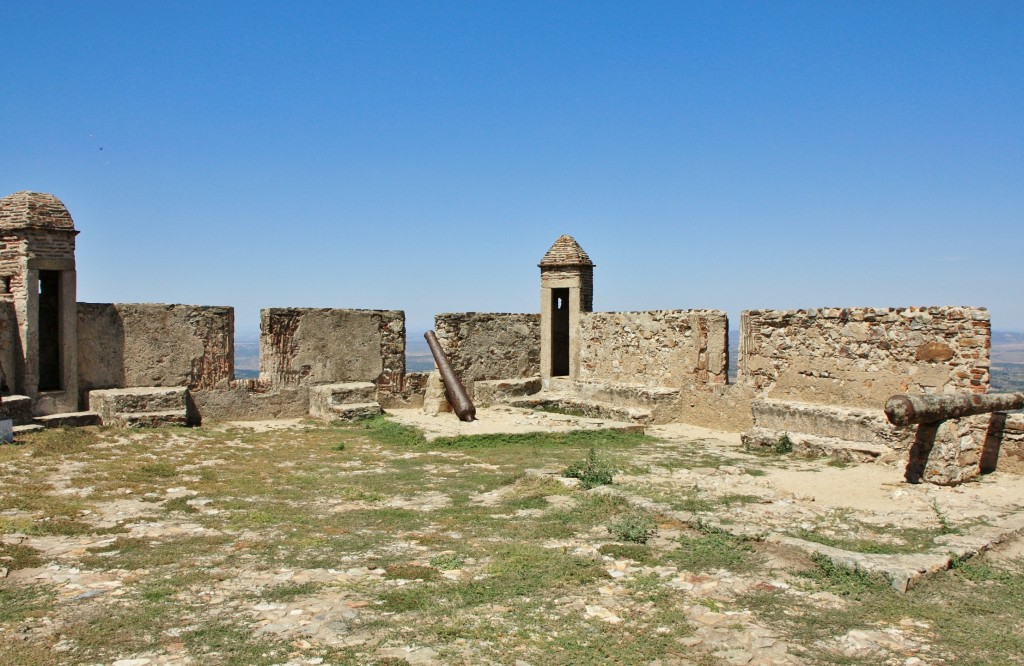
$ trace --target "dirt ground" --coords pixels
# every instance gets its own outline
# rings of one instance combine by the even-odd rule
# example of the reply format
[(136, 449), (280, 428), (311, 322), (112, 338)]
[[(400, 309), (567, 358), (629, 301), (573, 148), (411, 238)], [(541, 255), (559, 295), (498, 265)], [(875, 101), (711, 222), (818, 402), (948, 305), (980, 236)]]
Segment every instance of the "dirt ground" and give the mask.
[[(1024, 652), (1024, 563), (1019, 532), (1024, 529), (1024, 482), (1002, 470), (957, 488), (904, 484), (898, 467), (746, 453), (735, 435), (676, 425), (650, 428), (645, 436), (620, 423), (503, 408), (481, 411), (475, 424), (407, 409), (359, 424), (324, 424), (301, 420), (214, 424), (195, 429), (46, 431), (0, 449), (0, 664), (79, 664), (123, 666), (214, 664), (644, 664), (864, 664), (1021, 663)], [(897, 592), (882, 572), (911, 570), (924, 561), (908, 593)]]

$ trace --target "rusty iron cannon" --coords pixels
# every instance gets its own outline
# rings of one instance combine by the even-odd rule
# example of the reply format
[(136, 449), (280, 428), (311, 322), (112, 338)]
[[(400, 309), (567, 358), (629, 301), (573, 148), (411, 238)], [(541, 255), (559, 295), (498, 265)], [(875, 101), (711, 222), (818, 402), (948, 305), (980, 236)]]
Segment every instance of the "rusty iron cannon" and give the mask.
[(466, 390), (440, 346), (433, 330), (425, 332), (424, 336), (432, 353), (446, 391), (448, 399), (453, 409), (460, 420), (466, 422), (475, 420), (476, 410)]
[(897, 426), (940, 422), (948, 419), (1001, 411), (1006, 411), (1024, 408), (1024, 393), (1000, 393), (982, 394), (957, 393), (947, 394), (895, 395), (887, 400), (884, 410), (889, 422)]
[[(992, 413), (985, 444), (977, 471), (984, 472), (994, 470), (998, 452), (1001, 427), (1006, 418), (997, 418), (1000, 412), (1024, 408), (1024, 393), (997, 393), (989, 394), (955, 393), (948, 394), (894, 395), (887, 400), (884, 411), (890, 423), (896, 426), (918, 425), (914, 440), (911, 444), (905, 478), (909, 483), (918, 483), (924, 478), (929, 457), (939, 431), (947, 420), (981, 414)], [(933, 473), (929, 478), (932, 482), (950, 484), (960, 482), (964, 477), (959, 471), (952, 473)], [(966, 478), (974, 476), (972, 471)]]

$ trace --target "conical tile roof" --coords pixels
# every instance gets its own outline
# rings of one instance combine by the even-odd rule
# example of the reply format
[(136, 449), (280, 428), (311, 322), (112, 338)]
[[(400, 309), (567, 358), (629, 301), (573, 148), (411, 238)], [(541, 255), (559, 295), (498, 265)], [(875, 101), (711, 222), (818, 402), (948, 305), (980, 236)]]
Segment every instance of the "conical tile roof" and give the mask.
[(595, 266), (590, 258), (574, 238), (568, 235), (561, 235), (543, 257), (539, 265), (540, 267), (559, 266)]

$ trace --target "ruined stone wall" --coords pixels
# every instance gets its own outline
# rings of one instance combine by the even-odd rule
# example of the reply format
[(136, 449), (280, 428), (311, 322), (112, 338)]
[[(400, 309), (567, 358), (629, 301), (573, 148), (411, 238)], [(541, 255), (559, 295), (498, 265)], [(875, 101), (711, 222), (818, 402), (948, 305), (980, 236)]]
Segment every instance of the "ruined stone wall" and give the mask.
[(472, 396), (474, 383), (478, 380), (513, 379), (540, 376), (540, 314), (480, 313), (465, 313), (443, 313), (435, 316), (435, 332), (454, 369)]
[(229, 307), (157, 304), (112, 304), (78, 303), (78, 355), (79, 389), (82, 394), (93, 389), (156, 386), (186, 386), (194, 390), (211, 389), (218, 386), (225, 387), (233, 375), (233, 309)]
[(287, 386), (359, 381), (377, 382), (396, 373), (402, 375), (405, 371), (405, 312), (394, 310), (364, 310), (297, 308), (272, 308), (261, 310), (260, 378), (278, 386)]
[(716, 310), (665, 310), (641, 312), (602, 312), (581, 314), (579, 379), (680, 388), (727, 384), (728, 353), (728, 325), (726, 313)]
[(963, 391), (986, 392), (989, 382), (990, 321), (987, 309), (964, 307), (910, 307), (906, 308), (829, 308), (784, 311), (764, 310), (745, 311), (741, 317), (739, 381), (765, 398), (851, 406), (880, 408), (895, 393), (922, 393)]

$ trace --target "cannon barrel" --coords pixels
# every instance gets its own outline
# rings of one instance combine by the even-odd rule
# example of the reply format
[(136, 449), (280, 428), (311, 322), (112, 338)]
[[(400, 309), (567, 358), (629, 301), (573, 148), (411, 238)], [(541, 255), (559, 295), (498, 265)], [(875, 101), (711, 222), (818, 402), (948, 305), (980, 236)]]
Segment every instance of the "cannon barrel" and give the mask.
[(476, 412), (475, 407), (469, 397), (467, 392), (440, 346), (433, 330), (425, 332), (424, 336), (429, 346), (445, 387), (450, 404), (460, 420), (466, 422), (474, 421)]
[(894, 395), (887, 400), (884, 410), (890, 422), (897, 426), (926, 423), (934, 423), (948, 419), (992, 412), (1019, 409), (1024, 408), (1024, 393), (994, 393), (988, 394), (956, 393), (947, 394)]

